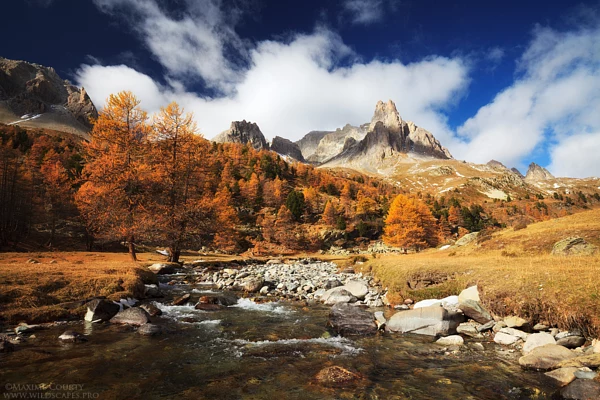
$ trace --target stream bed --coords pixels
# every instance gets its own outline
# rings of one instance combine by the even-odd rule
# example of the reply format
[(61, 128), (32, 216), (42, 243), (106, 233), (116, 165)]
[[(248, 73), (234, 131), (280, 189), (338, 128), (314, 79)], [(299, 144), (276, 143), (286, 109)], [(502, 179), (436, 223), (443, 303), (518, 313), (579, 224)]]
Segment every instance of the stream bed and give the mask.
[[(380, 333), (376, 336), (343, 338), (334, 335), (326, 328), (330, 307), (318, 304), (308, 306), (284, 302), (256, 303), (249, 299), (240, 299), (236, 305), (216, 311), (197, 311), (193, 305), (171, 306), (167, 299), (184, 293), (215, 294), (203, 285), (164, 285), (160, 288), (168, 293), (164, 300), (155, 301), (164, 314), (151, 320), (163, 327), (163, 334), (151, 337), (139, 335), (133, 327), (112, 324), (66, 323), (38, 331), (12, 353), (0, 354), (0, 390), (4, 398), (190, 399), (488, 399), (549, 399), (556, 389), (542, 373), (523, 371), (516, 361), (519, 355), (491, 342), (482, 342), (484, 350), (476, 349), (469, 338), (459, 351), (444, 349), (427, 336)], [(342, 386), (330, 386), (317, 381), (315, 377), (321, 369), (336, 365), (360, 375), (360, 379)], [(67, 329), (84, 333), (89, 340), (83, 343), (63, 343), (56, 338)], [(6, 396), (14, 393), (28, 393), (29, 397)], [(164, 276), (163, 280), (171, 280), (174, 276)]]

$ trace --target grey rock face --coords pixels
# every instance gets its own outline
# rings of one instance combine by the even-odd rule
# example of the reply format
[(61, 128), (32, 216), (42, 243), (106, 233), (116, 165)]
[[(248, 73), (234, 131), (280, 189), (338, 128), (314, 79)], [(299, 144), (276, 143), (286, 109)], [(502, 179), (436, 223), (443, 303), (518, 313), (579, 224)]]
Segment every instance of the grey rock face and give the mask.
[(339, 334), (343, 336), (352, 335), (374, 335), (377, 331), (377, 327), (372, 313), (358, 307), (347, 304), (336, 304), (331, 309), (329, 317), (329, 325)]
[(294, 143), (287, 139), (277, 136), (273, 140), (271, 144), (271, 150), (276, 152), (282, 155), (291, 157), (297, 161), (304, 162), (305, 160), (301, 151), (298, 144)]
[[(18, 117), (30, 115), (42, 114), (46, 116), (39, 119), (38, 126), (43, 127), (44, 123), (39, 121), (61, 121), (80, 133), (85, 133), (91, 129), (93, 119), (98, 118), (98, 113), (94, 105), (84, 89), (80, 89), (65, 80), (61, 79), (53, 68), (22, 61), (10, 60), (0, 57), (0, 107)], [(48, 126), (54, 129), (60, 128), (60, 126)], [(8, 123), (13, 121), (0, 121)]]
[(564, 347), (554, 344), (547, 344), (542, 346), (541, 346), (534, 349), (528, 354), (519, 359), (519, 364), (524, 368), (545, 371), (556, 368), (561, 361), (568, 360), (575, 357), (574, 353)]
[(542, 167), (537, 164), (532, 162), (529, 166), (528, 170), (525, 177), (525, 180), (532, 181), (541, 181), (555, 178), (548, 170)]
[(257, 124), (243, 120), (244, 121), (233, 121), (229, 129), (221, 133), (212, 140), (219, 143), (235, 143), (248, 145), (257, 150), (261, 150), (263, 149), (268, 150), (269, 146), (263, 134)]
[(331, 131), (312, 131), (307, 134), (301, 139), (295, 142), (298, 146), (305, 159), (309, 159), (316, 151), (319, 144), (321, 140), (326, 135), (332, 133)]
[(465, 320), (463, 314), (449, 311), (439, 306), (431, 306), (405, 311), (396, 312), (387, 322), (386, 329), (391, 332), (410, 333), (420, 334), (434, 336), (445, 336), (455, 334), (457, 326)]
[(479, 302), (474, 300), (467, 299), (459, 304), (459, 307), (463, 312), (466, 316), (481, 324), (485, 324), (493, 320), (492, 316), (490, 314)]

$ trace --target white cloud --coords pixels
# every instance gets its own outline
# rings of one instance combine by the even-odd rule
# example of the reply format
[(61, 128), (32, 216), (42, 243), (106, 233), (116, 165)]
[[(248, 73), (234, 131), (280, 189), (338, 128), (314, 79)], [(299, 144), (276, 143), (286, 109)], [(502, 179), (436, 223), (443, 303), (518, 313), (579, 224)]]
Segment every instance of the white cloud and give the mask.
[(343, 8), (351, 17), (353, 23), (367, 25), (380, 21), (383, 17), (384, 13), (384, 7), (383, 0), (345, 0), (343, 3)]
[(493, 47), (487, 52), (486, 56), (485, 56), (487, 60), (493, 64), (497, 64), (501, 62), (504, 57), (505, 53), (503, 49), (499, 47)]
[(245, 57), (245, 48), (242, 41), (235, 32), (234, 28), (240, 11), (229, 5), (227, 12), (223, 11), (221, 0), (184, 0), (186, 6), (180, 15), (172, 15), (160, 7), (156, 0), (93, 0), (97, 7), (103, 11), (126, 19), (128, 23), (141, 37), (147, 47), (161, 64), (165, 67), (169, 74), (180, 79), (197, 80), (201, 77), (206, 85), (221, 92), (229, 93), (242, 77), (242, 70), (232, 59)]
[(230, 95), (216, 98), (204, 98), (186, 91), (180, 81), (172, 80), (168, 86), (160, 86), (149, 77), (124, 66), (83, 65), (77, 74), (78, 84), (85, 86), (92, 99), (100, 105), (110, 93), (126, 89), (132, 90), (143, 101), (142, 106), (151, 111), (156, 111), (159, 105), (175, 100), (189, 111), (193, 111), (204, 135), (209, 138), (229, 127), (231, 121), (244, 119), (257, 122), (266, 136), (271, 138), (277, 135), (296, 141), (309, 131), (317, 129), (335, 129), (347, 123), (358, 124), (370, 121), (377, 100), (393, 99), (402, 115), (436, 134), (444, 144), (452, 141), (453, 135), (447, 127), (444, 114), (438, 111), (455, 101), (457, 96), (468, 85), (467, 66), (459, 59), (432, 57), (419, 62), (405, 65), (398, 61), (390, 62), (373, 61), (366, 63), (354, 60), (349, 67), (337, 67), (341, 59), (352, 60), (353, 54), (338, 35), (326, 29), (317, 29), (313, 34), (297, 35), (288, 42), (263, 41), (249, 52), (249, 68)]
[[(491, 103), (481, 108), (474, 117), (470, 118), (457, 130), (467, 143), (453, 149), (458, 157), (478, 162), (485, 162), (493, 158), (506, 164), (522, 166), (532, 153), (550, 145), (551, 164), (549, 169), (555, 174), (578, 176), (598, 175), (597, 163), (587, 151), (572, 155), (579, 158), (578, 162), (562, 166), (553, 158), (566, 153), (555, 150), (574, 138), (600, 129), (600, 40), (600, 28), (585, 28), (570, 32), (559, 32), (549, 28), (538, 27), (534, 30), (533, 39), (518, 63), (519, 78), (510, 86), (497, 95)], [(585, 169), (580, 165), (589, 165)], [(565, 148), (573, 149), (572, 145)]]
[(579, 177), (600, 176), (600, 132), (585, 134), (576, 134), (563, 139), (557, 145), (552, 148), (551, 153), (552, 163), (548, 166), (555, 176), (574, 176)]

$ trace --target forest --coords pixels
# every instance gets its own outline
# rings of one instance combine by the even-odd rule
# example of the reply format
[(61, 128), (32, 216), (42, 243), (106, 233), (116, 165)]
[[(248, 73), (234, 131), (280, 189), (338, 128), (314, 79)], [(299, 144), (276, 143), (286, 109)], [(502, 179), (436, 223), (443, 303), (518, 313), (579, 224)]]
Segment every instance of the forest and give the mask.
[(43, 248), (100, 250), (126, 247), (134, 261), (138, 247), (167, 248), (171, 261), (177, 261), (182, 251), (203, 248), (221, 252), (257, 255), (302, 251), (328, 250), (331, 246), (348, 247), (366, 246), (372, 240), (382, 239), (389, 245), (416, 250), (439, 245), (472, 231), (490, 230), (510, 225), (519, 225), (556, 216), (558, 210), (567, 213), (573, 208), (585, 208), (600, 201), (600, 196), (577, 195), (572, 198), (559, 195), (546, 199), (539, 195), (522, 199), (477, 203), (457, 192), (443, 196), (407, 192), (392, 182), (353, 171), (320, 169), (308, 164), (287, 162), (278, 154), (237, 144), (217, 144), (202, 137), (193, 116), (173, 102), (151, 118), (140, 106), (139, 100), (129, 91), (110, 96), (87, 140), (74, 135), (46, 130), (25, 130), (17, 126), (0, 125), (0, 249), (27, 250)]

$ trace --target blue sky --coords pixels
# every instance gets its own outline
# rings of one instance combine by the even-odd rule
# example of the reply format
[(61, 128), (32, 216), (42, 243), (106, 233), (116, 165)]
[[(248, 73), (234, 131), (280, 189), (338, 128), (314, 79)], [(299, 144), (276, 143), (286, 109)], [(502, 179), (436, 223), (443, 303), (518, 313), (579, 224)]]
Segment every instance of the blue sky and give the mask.
[(430, 130), (458, 158), (481, 163), (493, 158), (523, 170), (531, 160), (547, 167), (558, 176), (600, 176), (600, 44), (599, 2), (543, 1), (469, 1), (323, 0), (319, 1), (213, 0), (27, 0), (2, 5), (3, 14), (11, 16), (0, 27), (3, 39), (0, 55), (55, 67), (60, 75), (86, 87), (95, 103), (101, 107), (108, 94), (128, 88), (142, 100), (142, 106), (152, 113), (174, 99), (194, 113), (204, 135), (209, 138), (228, 127), (230, 120), (244, 119), (256, 121), (269, 139), (277, 135), (296, 140), (311, 130), (323, 130), (369, 121), (377, 100), (394, 100), (402, 117)]

